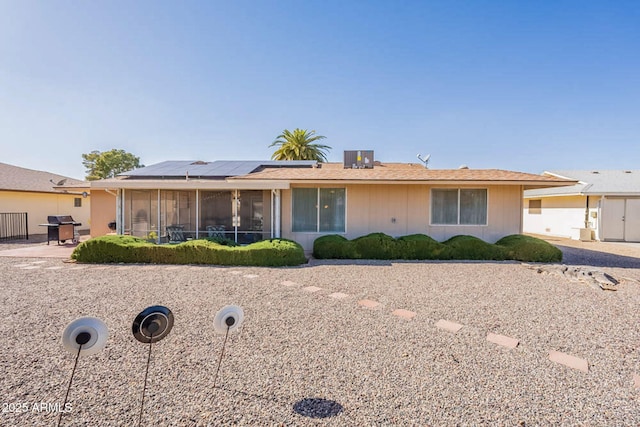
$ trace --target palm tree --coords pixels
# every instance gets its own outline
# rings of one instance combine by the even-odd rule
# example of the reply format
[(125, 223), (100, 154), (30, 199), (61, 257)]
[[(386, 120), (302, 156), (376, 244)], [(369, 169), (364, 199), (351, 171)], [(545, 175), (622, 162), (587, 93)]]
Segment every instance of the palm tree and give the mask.
[(315, 130), (308, 131), (297, 128), (292, 132), (285, 129), (269, 147), (280, 146), (272, 155), (272, 160), (315, 160), (319, 162), (326, 162), (326, 151), (332, 148), (326, 145), (314, 143), (327, 137), (315, 134)]

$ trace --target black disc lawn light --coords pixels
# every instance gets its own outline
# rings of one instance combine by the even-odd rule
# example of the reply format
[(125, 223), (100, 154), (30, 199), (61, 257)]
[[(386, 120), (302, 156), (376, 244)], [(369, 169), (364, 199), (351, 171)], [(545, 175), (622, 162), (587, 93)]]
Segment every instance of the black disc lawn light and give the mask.
[(145, 344), (149, 344), (144, 382), (138, 426), (142, 424), (142, 419), (148, 374), (151, 356), (152, 345), (166, 337), (172, 329), (174, 322), (174, 316), (170, 309), (164, 306), (157, 305), (148, 307), (137, 315), (132, 324), (132, 332), (135, 338), (140, 342)]

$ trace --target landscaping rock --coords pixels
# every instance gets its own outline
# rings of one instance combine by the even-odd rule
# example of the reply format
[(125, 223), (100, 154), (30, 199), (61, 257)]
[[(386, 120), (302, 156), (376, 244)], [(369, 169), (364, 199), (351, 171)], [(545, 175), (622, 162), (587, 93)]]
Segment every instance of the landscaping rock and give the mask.
[(620, 282), (612, 276), (598, 269), (592, 267), (576, 266), (554, 265), (545, 265), (541, 266), (529, 266), (529, 268), (534, 268), (538, 273), (553, 274), (562, 276), (574, 281), (580, 281), (587, 284), (596, 289), (609, 290), (617, 291), (617, 287)]

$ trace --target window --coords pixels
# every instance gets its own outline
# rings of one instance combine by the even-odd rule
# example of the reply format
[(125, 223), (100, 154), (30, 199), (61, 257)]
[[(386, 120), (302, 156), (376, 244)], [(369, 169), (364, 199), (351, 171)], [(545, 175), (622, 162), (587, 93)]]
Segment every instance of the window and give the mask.
[(294, 232), (345, 232), (345, 221), (346, 193), (344, 188), (294, 188), (292, 191), (292, 217), (293, 223), (292, 228)]
[(431, 214), (431, 223), (434, 225), (487, 225), (487, 189), (432, 189)]
[(82, 205), (82, 199), (80, 198), (74, 198), (74, 207), (81, 207)]
[(529, 208), (528, 213), (531, 214), (541, 214), (541, 206), (542, 202), (541, 198), (536, 200), (529, 200)]

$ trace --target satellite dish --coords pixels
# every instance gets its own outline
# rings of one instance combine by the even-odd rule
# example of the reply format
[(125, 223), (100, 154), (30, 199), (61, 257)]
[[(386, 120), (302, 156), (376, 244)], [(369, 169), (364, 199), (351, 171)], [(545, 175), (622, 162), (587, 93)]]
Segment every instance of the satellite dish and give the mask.
[(67, 180), (68, 179), (63, 179), (57, 182), (56, 182), (51, 179), (49, 181), (53, 184), (57, 186), (61, 186), (65, 184)]
[(429, 153), (424, 159), (421, 154), (417, 154), (417, 158), (423, 163), (425, 168), (428, 168), (428, 163), (431, 156)]

